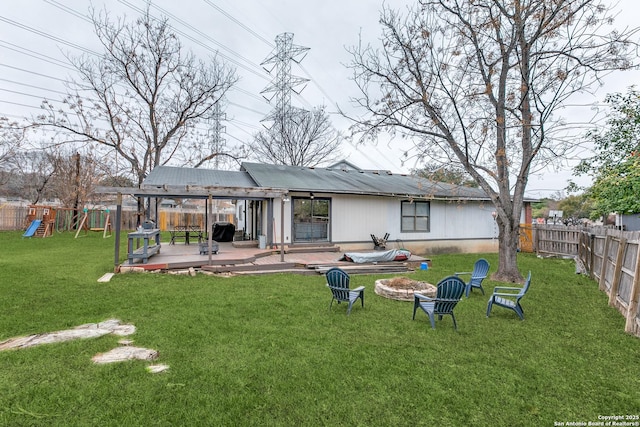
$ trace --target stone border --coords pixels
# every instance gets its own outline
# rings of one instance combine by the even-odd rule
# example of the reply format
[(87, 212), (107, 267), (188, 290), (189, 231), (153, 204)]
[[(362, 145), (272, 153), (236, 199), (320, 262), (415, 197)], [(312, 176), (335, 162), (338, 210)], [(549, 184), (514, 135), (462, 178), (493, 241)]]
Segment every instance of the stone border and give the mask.
[(379, 279), (375, 281), (375, 287), (374, 291), (376, 294), (386, 298), (402, 301), (414, 301), (414, 292), (418, 292), (429, 297), (436, 297), (437, 288), (433, 285), (426, 282), (412, 281), (413, 288), (396, 288), (388, 285), (394, 278), (390, 279)]

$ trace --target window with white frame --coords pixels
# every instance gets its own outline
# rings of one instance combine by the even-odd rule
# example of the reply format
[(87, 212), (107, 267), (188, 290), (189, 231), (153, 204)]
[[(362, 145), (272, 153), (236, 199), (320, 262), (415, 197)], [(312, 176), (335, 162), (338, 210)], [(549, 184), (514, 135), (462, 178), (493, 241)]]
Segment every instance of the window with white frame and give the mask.
[(401, 201), (401, 232), (430, 232), (430, 202), (422, 201)]

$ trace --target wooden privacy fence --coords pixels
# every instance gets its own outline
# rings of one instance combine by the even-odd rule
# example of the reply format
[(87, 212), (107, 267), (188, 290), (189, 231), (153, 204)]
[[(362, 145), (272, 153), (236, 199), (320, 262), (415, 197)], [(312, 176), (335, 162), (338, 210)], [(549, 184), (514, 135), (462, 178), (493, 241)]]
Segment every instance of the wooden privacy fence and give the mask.
[[(202, 212), (190, 212), (168, 211), (160, 210), (158, 217), (158, 225), (161, 230), (170, 230), (178, 226), (196, 226), (203, 230), (205, 229), (205, 214)], [(212, 213), (212, 223), (225, 222), (235, 223), (235, 216), (232, 214)]]
[(599, 289), (605, 292), (609, 298), (609, 305), (618, 309), (626, 318), (625, 331), (640, 336), (640, 313), (638, 309), (638, 302), (640, 295), (640, 232), (624, 232), (616, 230), (609, 230), (604, 234), (584, 232), (580, 235), (579, 250), (579, 258), (584, 264), (591, 277), (598, 281)]
[[(194, 212), (175, 210), (161, 210), (158, 214), (158, 225), (161, 230), (169, 230), (177, 226), (198, 226), (204, 230), (205, 218), (204, 212)], [(0, 231), (7, 231), (24, 230), (30, 225), (29, 206), (12, 206), (0, 205)], [(55, 207), (56, 213), (53, 223), (53, 230), (59, 232), (75, 230), (85, 215), (82, 209), (75, 211), (71, 209)], [(85, 226), (90, 229), (104, 228), (107, 214), (106, 209), (91, 209), (86, 212)], [(137, 227), (138, 216), (136, 211), (128, 210), (122, 210), (121, 230), (133, 230)], [(227, 222), (236, 223), (234, 214), (212, 213), (213, 222)], [(115, 210), (110, 210), (110, 221), (115, 229)], [(35, 216), (36, 220), (42, 216), (40, 211)]]
[(640, 337), (640, 308), (638, 302), (640, 298), (640, 232), (629, 232), (600, 227), (589, 228), (579, 227), (545, 226), (534, 226), (534, 245), (537, 253), (564, 256), (573, 256), (584, 268), (585, 272), (598, 282), (599, 289), (605, 292), (609, 299), (609, 305), (616, 308), (625, 318), (625, 331)]
[(568, 226), (533, 225), (533, 242), (534, 252), (541, 254), (564, 256), (577, 256), (580, 235), (585, 229), (584, 227)]

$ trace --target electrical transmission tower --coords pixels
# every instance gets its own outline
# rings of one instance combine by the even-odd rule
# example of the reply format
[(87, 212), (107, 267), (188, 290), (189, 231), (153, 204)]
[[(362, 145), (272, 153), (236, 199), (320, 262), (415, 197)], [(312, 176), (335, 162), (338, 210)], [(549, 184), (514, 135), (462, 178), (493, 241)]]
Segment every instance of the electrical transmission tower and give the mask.
[[(215, 104), (212, 117), (209, 122), (208, 138), (209, 146), (209, 153), (221, 153), (224, 149), (226, 140), (222, 135), (227, 128), (221, 123), (226, 118), (224, 113), (221, 110), (221, 100)], [(220, 167), (219, 160), (220, 156), (216, 155), (213, 160), (214, 162), (214, 168), (217, 169)]]
[[(305, 84), (310, 80), (292, 75), (291, 70), (292, 62), (299, 63), (303, 60), (310, 48), (293, 45), (293, 33), (282, 33), (275, 38), (276, 46), (268, 58), (264, 60), (261, 64), (273, 77), (272, 81), (261, 93), (270, 103), (274, 104), (274, 108), (262, 122), (269, 121), (273, 123), (271, 129), (283, 137), (287, 134), (287, 129), (297, 113), (291, 103), (292, 92), (298, 94), (303, 90), (304, 86), (296, 90), (300, 86)], [(275, 103), (271, 102), (275, 99)]]

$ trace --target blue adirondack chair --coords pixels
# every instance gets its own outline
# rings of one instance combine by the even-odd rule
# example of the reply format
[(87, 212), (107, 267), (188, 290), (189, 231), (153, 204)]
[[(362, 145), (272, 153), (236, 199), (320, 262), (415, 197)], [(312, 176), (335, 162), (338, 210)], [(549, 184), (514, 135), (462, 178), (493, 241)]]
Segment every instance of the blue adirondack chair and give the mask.
[(461, 298), (466, 286), (464, 282), (459, 278), (455, 276), (450, 276), (441, 280), (437, 285), (436, 298), (431, 298), (419, 293), (414, 293), (414, 299), (413, 318), (415, 321), (415, 315), (418, 308), (421, 308), (429, 317), (433, 329), (435, 329), (435, 315), (439, 316), (440, 321), (443, 315), (450, 315), (453, 321), (454, 329), (457, 330), (457, 326), (455, 317), (453, 311), (455, 307)]
[(489, 300), (487, 310), (487, 317), (489, 317), (493, 304), (509, 309), (514, 310), (521, 320), (524, 320), (524, 314), (521, 306), (520, 301), (525, 295), (529, 288), (531, 280), (531, 273), (530, 271), (523, 287), (495, 287), (492, 295)]
[(468, 299), (470, 293), (473, 288), (479, 288), (482, 292), (483, 296), (485, 294), (482, 286), (482, 282), (487, 276), (489, 268), (489, 262), (485, 259), (480, 259), (475, 262), (473, 272), (456, 272), (454, 276), (465, 275), (470, 275), (469, 281), (466, 285), (465, 295)]
[(326, 272), (327, 284), (332, 293), (332, 298), (329, 309), (331, 309), (334, 300), (338, 302), (338, 304), (342, 302), (348, 302), (347, 315), (349, 315), (355, 301), (360, 298), (362, 307), (364, 307), (364, 293), (365, 287), (361, 286), (354, 289), (349, 289), (349, 285), (350, 279), (348, 274), (340, 268), (331, 268)]

